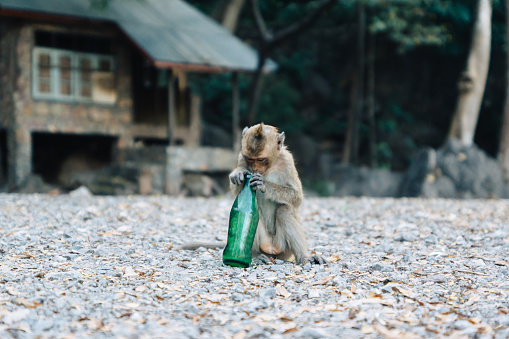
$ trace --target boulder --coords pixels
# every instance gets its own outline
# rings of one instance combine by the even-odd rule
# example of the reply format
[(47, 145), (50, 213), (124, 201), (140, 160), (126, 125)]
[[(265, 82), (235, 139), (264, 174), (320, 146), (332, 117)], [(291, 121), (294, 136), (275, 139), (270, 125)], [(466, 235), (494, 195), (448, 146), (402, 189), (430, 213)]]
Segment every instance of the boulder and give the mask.
[(360, 196), (383, 197), (396, 197), (399, 193), (399, 187), (401, 185), (403, 174), (382, 169), (370, 169), (366, 167), (361, 167), (338, 164), (333, 169), (334, 174), (331, 179), (334, 183), (335, 188), (333, 194), (335, 196)]
[(475, 145), (467, 147), (463, 146), (457, 141), (451, 141), (443, 147), (437, 150), (426, 148), (419, 151), (412, 164), (406, 172), (401, 185), (400, 195), (410, 197), (420, 197), (467, 198), (501, 198), (506, 196), (508, 190), (504, 185), (502, 173), (497, 161), (488, 155)]

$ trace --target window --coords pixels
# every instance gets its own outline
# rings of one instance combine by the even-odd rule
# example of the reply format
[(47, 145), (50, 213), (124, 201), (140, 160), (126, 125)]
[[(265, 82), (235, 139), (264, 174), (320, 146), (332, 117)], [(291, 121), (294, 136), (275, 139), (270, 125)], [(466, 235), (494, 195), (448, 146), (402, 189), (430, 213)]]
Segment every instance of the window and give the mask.
[(33, 95), (35, 99), (50, 99), (73, 102), (89, 102), (105, 104), (114, 104), (116, 101), (116, 95), (114, 71), (114, 60), (112, 56), (87, 53), (80, 53), (50, 48), (34, 47), (33, 52)]

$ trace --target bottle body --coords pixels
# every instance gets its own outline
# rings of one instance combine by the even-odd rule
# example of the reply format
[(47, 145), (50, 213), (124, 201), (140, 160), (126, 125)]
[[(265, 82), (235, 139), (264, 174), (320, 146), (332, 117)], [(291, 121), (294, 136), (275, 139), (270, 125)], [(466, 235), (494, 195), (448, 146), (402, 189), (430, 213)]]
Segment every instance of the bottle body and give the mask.
[(256, 203), (256, 195), (250, 186), (250, 176), (248, 176), (243, 188), (236, 198), (230, 212), (227, 244), (223, 252), (223, 263), (230, 266), (239, 267), (249, 267), (252, 259), (251, 249), (253, 244), (259, 219), (259, 216)]

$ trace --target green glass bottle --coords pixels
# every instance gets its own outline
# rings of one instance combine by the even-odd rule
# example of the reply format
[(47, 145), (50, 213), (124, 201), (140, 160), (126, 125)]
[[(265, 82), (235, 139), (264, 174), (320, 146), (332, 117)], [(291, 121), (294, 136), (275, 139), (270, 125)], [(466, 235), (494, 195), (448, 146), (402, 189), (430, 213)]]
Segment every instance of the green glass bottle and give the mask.
[(256, 202), (256, 195), (250, 186), (250, 181), (251, 175), (248, 175), (243, 188), (236, 198), (230, 212), (227, 244), (223, 252), (223, 263), (230, 266), (239, 267), (249, 267), (251, 263), (252, 257), (251, 251), (259, 219), (259, 215)]

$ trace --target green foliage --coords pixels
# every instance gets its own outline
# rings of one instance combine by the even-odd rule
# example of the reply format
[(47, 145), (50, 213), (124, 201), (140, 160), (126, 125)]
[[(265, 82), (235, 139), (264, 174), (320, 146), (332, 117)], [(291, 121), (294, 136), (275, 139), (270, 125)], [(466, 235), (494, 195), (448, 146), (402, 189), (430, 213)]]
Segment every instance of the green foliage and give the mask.
[(394, 0), (371, 0), (366, 2), (369, 7), (371, 15), (369, 28), (372, 33), (387, 35), (389, 39), (397, 44), (397, 51), (400, 53), (405, 53), (419, 46), (443, 46), (452, 41), (453, 26), (457, 28), (470, 24), (472, 20), (471, 9), (471, 1), (433, 0), (408, 0), (404, 1)]
[(303, 129), (305, 122), (299, 118), (299, 112), (297, 109), (300, 97), (299, 93), (295, 90), (287, 80), (277, 77), (277, 75), (268, 75), (264, 82), (264, 94), (259, 103), (259, 120), (270, 125), (275, 125), (289, 134), (298, 133)]
[(304, 179), (303, 182), (303, 186), (311, 191), (312, 191), (317, 194), (321, 197), (328, 197), (332, 195), (333, 195), (335, 187), (334, 183), (329, 180), (320, 179), (311, 181), (309, 180)]
[(413, 115), (409, 113), (404, 111), (403, 109), (399, 104), (395, 103), (390, 103), (388, 106), (387, 110), (389, 114), (394, 116), (398, 121), (406, 123), (413, 123), (414, 121)]
[[(337, 4), (320, 18), (312, 28), (285, 45), (279, 47), (270, 55), (280, 66), (276, 73), (266, 76), (258, 108), (258, 119), (282, 128), (288, 133), (304, 133), (318, 141), (331, 146), (331, 151), (340, 157), (345, 139), (348, 113), (352, 106), (352, 89), (357, 59), (357, 2), (364, 1), (367, 31), (375, 35), (375, 108), (377, 161), (380, 167), (401, 170), (407, 165), (414, 151), (421, 146), (439, 146), (447, 132), (457, 95), (456, 83), (464, 64), (470, 44), (477, 0), (338, 0)], [(493, 104), (482, 106), (492, 117), (500, 115), (503, 98), (501, 87), (505, 81), (504, 73), (506, 40), (505, 33), (505, 1), (493, 0), (492, 61), (485, 99)], [(204, 119), (229, 129), (231, 121), (231, 96), (230, 77), (226, 75), (207, 75), (200, 78), (200, 92), (203, 97)], [(298, 21), (310, 13), (323, 0), (305, 1), (259, 0), (261, 11), (269, 30), (276, 31)], [(239, 22), (237, 35), (255, 46), (258, 35), (247, 1)], [(360, 118), (361, 160), (368, 164), (367, 154), (369, 129), (365, 104), (363, 114)], [(241, 96), (241, 116), (245, 115), (251, 76), (240, 76)], [(218, 1), (196, 1), (191, 2), (210, 14)], [(492, 118), (486, 125), (486, 139), (497, 127)], [(317, 74), (325, 83), (326, 91), (313, 81)], [(366, 37), (366, 52), (369, 52), (369, 38)], [(326, 191), (325, 186), (316, 190)]]
[(391, 163), (393, 155), (390, 145), (387, 142), (383, 141), (378, 143), (376, 148), (378, 164), (379, 164), (379, 168), (384, 169), (391, 169)]
[[(228, 73), (220, 73), (218, 74), (191, 74), (189, 80), (189, 85), (194, 92), (200, 94), (204, 103), (203, 108), (203, 119), (207, 122), (227, 129), (231, 128), (232, 100), (232, 75)], [(249, 84), (250, 78), (243, 74), (239, 74), (238, 81), (240, 94), (240, 101), (239, 106), (240, 114), (245, 113), (247, 109), (247, 95), (249, 88)]]
[(279, 67), (286, 73), (288, 73), (288, 76), (292, 82), (303, 85), (308, 81), (309, 75), (313, 68), (316, 64), (316, 59), (314, 54), (312, 50), (306, 49), (301, 49), (294, 52), (288, 56), (283, 55), (278, 59)]

